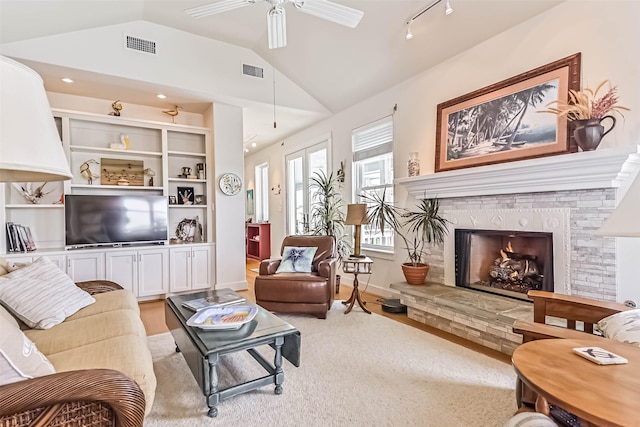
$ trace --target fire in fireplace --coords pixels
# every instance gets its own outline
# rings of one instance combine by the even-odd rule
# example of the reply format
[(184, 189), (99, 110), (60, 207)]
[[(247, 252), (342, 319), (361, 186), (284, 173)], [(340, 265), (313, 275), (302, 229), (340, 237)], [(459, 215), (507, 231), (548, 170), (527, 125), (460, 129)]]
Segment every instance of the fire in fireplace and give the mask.
[(552, 233), (496, 230), (478, 230), (456, 229), (455, 236), (456, 286), (471, 288), (525, 300), (529, 290), (542, 290), (553, 291), (553, 246)]

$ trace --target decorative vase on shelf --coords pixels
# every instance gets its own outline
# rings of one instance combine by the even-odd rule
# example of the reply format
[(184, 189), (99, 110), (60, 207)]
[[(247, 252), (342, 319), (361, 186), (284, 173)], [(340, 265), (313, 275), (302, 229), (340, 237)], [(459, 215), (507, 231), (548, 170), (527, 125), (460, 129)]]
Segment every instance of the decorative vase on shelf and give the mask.
[(418, 153), (416, 152), (412, 152), (408, 154), (410, 157), (408, 161), (408, 175), (409, 177), (418, 176), (420, 173), (420, 162), (418, 158)]
[[(616, 119), (613, 116), (610, 115), (597, 119), (574, 120), (575, 126), (573, 134), (577, 144), (583, 151), (591, 151), (596, 149), (600, 143), (603, 137), (613, 129), (616, 123)], [(600, 123), (606, 119), (610, 119), (612, 122), (611, 127), (605, 131), (604, 126)]]

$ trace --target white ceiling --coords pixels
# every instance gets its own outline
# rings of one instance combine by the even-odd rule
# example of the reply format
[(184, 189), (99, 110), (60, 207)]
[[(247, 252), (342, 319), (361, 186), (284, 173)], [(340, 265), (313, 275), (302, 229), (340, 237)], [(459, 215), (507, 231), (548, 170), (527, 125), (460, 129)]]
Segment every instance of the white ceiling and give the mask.
[[(244, 47), (254, 51), (323, 105), (332, 113), (339, 112), (380, 92), (499, 33), (551, 8), (565, 0), (450, 0), (455, 12), (445, 17), (443, 1), (417, 19), (412, 25), (413, 39), (408, 41), (404, 39), (405, 21), (430, 4), (434, 0), (339, 0), (335, 2), (365, 11), (365, 15), (357, 28), (351, 29), (299, 12), (290, 4), (286, 5), (288, 46), (270, 51), (267, 46), (266, 17), (269, 4), (264, 1), (218, 15), (195, 19), (183, 13), (186, 8), (212, 3), (206, 0), (0, 0), (0, 42), (5, 43), (104, 26), (142, 20)], [(166, 108), (172, 106), (161, 100), (149, 102), (149, 94), (164, 92), (187, 111), (202, 112), (210, 101), (196, 94), (183, 93), (169, 87), (151, 87), (107, 76), (87, 73), (77, 84), (67, 85), (59, 82), (60, 68), (43, 64), (29, 64), (44, 77), (46, 90), (109, 99), (116, 88), (126, 87), (130, 102)], [(260, 135), (252, 139), (261, 145), (278, 141), (320, 119), (321, 115), (283, 109), (278, 114), (278, 129), (273, 130), (273, 108), (257, 104), (244, 106), (245, 138)]]

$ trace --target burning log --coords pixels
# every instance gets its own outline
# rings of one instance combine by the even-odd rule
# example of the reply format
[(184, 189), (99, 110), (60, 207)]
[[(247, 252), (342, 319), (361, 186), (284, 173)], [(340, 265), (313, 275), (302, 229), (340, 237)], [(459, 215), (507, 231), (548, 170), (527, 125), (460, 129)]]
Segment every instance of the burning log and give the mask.
[(531, 255), (515, 253), (509, 242), (506, 250), (500, 250), (501, 257), (496, 259), (493, 266), (489, 267), (490, 286), (505, 289), (521, 292), (525, 292), (531, 289), (542, 289), (543, 275), (541, 275), (536, 262), (537, 258)]

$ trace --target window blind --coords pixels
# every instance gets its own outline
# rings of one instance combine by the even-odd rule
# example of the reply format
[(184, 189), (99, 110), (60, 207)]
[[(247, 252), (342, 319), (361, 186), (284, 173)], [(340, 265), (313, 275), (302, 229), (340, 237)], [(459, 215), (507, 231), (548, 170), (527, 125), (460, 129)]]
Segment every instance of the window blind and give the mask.
[(388, 153), (393, 151), (393, 121), (391, 115), (353, 130), (352, 137), (353, 161), (356, 162)]

